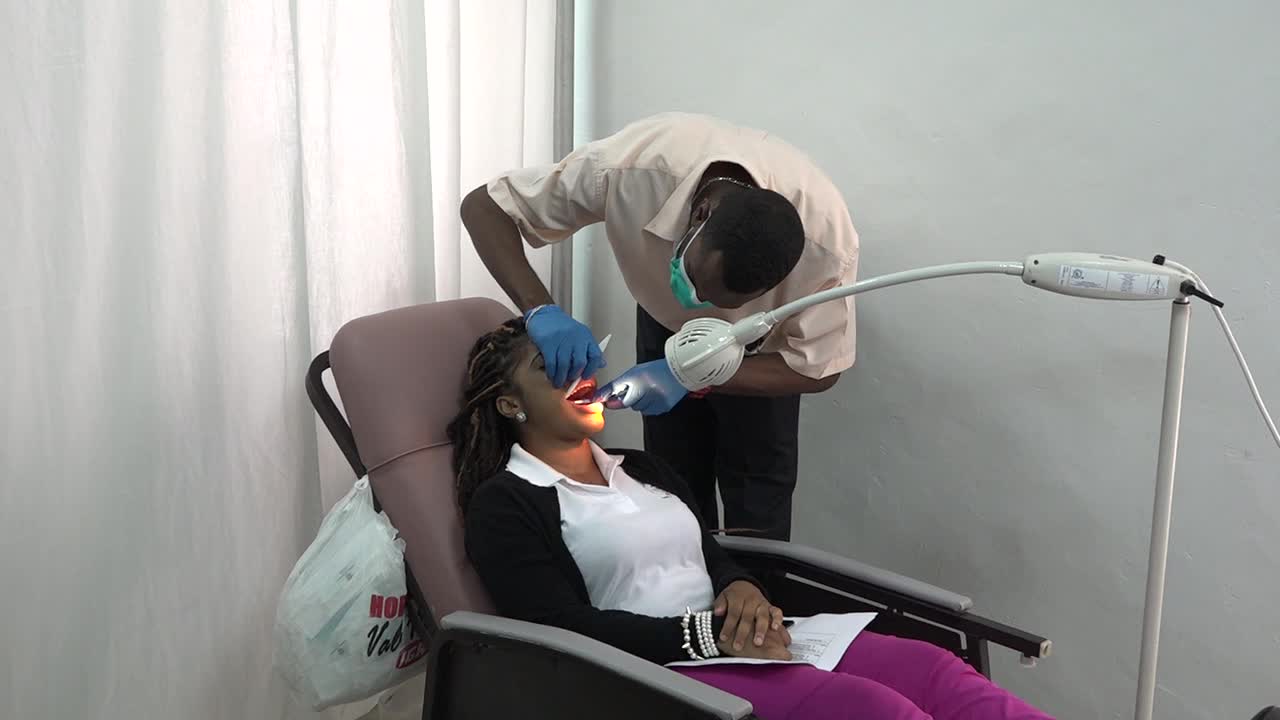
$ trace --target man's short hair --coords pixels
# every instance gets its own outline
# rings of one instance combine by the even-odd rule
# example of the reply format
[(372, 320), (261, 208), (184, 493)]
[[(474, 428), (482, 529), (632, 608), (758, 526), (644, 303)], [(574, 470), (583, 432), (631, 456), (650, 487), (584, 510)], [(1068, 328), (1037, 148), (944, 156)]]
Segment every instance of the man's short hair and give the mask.
[(752, 188), (732, 192), (723, 197), (709, 217), (705, 231), (710, 249), (722, 250), (723, 283), (726, 289), (734, 293), (753, 294), (767, 292), (781, 283), (797, 264), (802, 254), (805, 241), (803, 224), (795, 207), (782, 194), (769, 190)]

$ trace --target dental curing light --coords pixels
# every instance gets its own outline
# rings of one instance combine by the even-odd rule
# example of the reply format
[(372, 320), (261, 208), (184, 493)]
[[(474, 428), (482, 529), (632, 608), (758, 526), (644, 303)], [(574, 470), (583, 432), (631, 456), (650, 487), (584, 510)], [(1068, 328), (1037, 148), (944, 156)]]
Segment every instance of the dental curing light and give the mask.
[(1268, 413), (1244, 359), (1216, 300), (1194, 271), (1158, 256), (1151, 263), (1118, 256), (1080, 253), (1049, 253), (1029, 256), (1023, 262), (977, 262), (940, 265), (890, 274), (822, 291), (767, 312), (757, 313), (734, 323), (708, 317), (691, 320), (665, 343), (665, 356), (676, 378), (692, 392), (728, 381), (739, 368), (749, 346), (787, 318), (817, 304), (891, 286), (930, 279), (964, 275), (999, 274), (1020, 276), (1026, 285), (1061, 294), (1102, 300), (1171, 302), (1172, 311), (1165, 380), (1146, 588), (1135, 720), (1151, 720), (1156, 682), (1156, 671), (1170, 527), (1191, 298), (1199, 298), (1211, 303), (1275, 442), (1280, 446), (1280, 434)]

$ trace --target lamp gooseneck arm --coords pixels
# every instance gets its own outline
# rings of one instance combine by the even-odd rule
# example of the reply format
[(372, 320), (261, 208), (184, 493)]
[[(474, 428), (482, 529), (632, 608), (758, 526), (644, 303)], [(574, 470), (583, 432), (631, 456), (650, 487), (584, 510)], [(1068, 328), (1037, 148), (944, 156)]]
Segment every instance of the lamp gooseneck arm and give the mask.
[(934, 266), (893, 273), (857, 282), (851, 285), (831, 288), (783, 305), (765, 314), (765, 321), (772, 326), (801, 311), (824, 302), (886, 287), (930, 279), (954, 276), (984, 274), (1002, 274), (1019, 276), (1023, 274), (1024, 266), (1023, 262), (966, 262)]

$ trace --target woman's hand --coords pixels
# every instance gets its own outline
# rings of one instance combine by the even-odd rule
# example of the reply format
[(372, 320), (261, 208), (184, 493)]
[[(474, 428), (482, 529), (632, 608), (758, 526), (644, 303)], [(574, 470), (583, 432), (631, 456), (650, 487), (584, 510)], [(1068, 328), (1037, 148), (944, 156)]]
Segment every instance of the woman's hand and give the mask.
[(790, 635), (785, 628), (774, 629), (768, 630), (762, 643), (758, 645), (754, 643), (747, 643), (739, 649), (729, 642), (721, 642), (717, 643), (722, 655), (744, 658), (786, 661), (792, 660), (792, 655), (788, 648), (791, 642)]
[(781, 646), (784, 650), (790, 643), (790, 636), (783, 627), (783, 614), (780, 609), (769, 604), (757, 586), (747, 581), (740, 580), (732, 582), (716, 599), (713, 610), (716, 615), (726, 618), (717, 643), (723, 648), (728, 648), (733, 656), (748, 657), (742, 653), (751, 643), (757, 650), (764, 647), (772, 634), (785, 639)]

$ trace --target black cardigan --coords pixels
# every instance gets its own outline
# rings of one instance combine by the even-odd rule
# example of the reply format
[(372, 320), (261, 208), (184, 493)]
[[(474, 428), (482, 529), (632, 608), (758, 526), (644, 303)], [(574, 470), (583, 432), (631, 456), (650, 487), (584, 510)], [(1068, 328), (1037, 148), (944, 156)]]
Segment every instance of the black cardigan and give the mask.
[[(538, 487), (506, 470), (480, 485), (470, 501), (464, 524), (466, 552), (501, 614), (516, 619), (550, 625), (577, 632), (659, 664), (689, 659), (683, 648), (681, 617), (655, 618), (618, 610), (603, 610), (592, 607), (582, 574), (563, 540), (558, 496), (555, 487)], [(760, 585), (728, 556), (703, 523), (687, 485), (671, 467), (653, 455), (631, 450), (610, 450), (611, 454), (623, 456), (622, 468), (636, 480), (676, 495), (688, 506), (703, 528), (702, 549), (716, 596), (735, 580), (746, 580)], [(717, 617), (713, 630), (718, 634), (724, 621)]]

